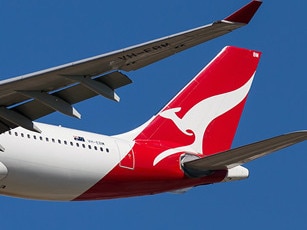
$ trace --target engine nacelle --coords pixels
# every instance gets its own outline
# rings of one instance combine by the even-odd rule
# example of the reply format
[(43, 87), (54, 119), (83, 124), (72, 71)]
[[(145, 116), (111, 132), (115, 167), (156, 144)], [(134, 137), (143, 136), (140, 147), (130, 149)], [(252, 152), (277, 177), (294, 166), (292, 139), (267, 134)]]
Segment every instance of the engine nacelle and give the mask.
[(229, 169), (228, 170), (227, 176), (224, 178), (223, 182), (227, 182), (236, 180), (240, 180), (245, 179), (249, 177), (249, 170), (242, 166), (236, 166), (236, 167)]

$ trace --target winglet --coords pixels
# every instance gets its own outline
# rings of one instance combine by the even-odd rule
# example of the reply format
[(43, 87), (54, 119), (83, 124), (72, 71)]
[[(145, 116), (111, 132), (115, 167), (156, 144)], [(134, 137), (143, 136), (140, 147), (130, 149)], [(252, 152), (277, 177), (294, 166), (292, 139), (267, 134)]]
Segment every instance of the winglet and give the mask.
[(255, 1), (252, 1), (240, 9), (224, 19), (224, 20), (234, 22), (248, 24), (262, 3), (262, 1), (257, 0), (253, 0)]

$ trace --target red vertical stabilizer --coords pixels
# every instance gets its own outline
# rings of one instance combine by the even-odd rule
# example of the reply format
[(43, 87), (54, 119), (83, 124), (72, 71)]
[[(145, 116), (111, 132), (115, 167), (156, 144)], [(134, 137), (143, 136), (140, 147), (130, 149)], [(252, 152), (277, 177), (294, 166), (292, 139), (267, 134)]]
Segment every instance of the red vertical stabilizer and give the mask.
[(193, 80), (170, 101), (143, 130), (134, 140), (158, 140), (166, 144), (172, 149), (166, 149), (160, 157), (156, 158), (155, 163), (156, 164), (165, 157), (178, 152), (191, 152), (199, 154), (208, 155), (223, 151), (228, 150), (231, 146), (248, 93), (260, 58), (261, 53), (257, 51), (228, 46), (224, 48)]

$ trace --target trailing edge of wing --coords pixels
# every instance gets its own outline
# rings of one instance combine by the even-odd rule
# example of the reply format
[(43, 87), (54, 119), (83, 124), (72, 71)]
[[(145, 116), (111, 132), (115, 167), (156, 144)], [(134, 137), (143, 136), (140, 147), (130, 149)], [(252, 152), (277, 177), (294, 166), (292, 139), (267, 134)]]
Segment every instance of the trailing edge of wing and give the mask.
[(287, 134), (286, 134), (268, 139), (240, 147), (223, 152), (217, 154), (183, 163), (183, 167), (189, 175), (196, 176), (203, 176), (210, 171), (215, 170), (229, 169), (256, 159), (274, 152), (306, 140), (307, 140), (307, 131), (299, 131)]
[[(130, 71), (135, 70), (170, 56), (176, 53), (228, 33), (247, 24), (253, 16), (262, 2), (254, 0), (239, 10), (224, 19), (211, 24), (165, 37), (131, 47), (74, 62), (6, 80), (0, 81), (0, 106), (14, 111), (24, 117), (34, 120), (53, 112), (60, 108), (70, 108), (70, 106), (59, 106), (59, 104), (51, 106), (50, 101), (46, 104), (42, 103), (42, 100), (37, 100), (19, 92), (43, 92), (46, 100), (47, 94), (51, 94), (70, 104), (85, 100), (97, 95), (102, 95), (118, 102), (119, 98), (113, 89), (132, 83), (131, 80), (123, 74), (117, 71), (119, 70)], [(6, 119), (0, 117), (0, 133), (4, 132), (17, 126)], [(86, 77), (84, 81), (79, 80)]]

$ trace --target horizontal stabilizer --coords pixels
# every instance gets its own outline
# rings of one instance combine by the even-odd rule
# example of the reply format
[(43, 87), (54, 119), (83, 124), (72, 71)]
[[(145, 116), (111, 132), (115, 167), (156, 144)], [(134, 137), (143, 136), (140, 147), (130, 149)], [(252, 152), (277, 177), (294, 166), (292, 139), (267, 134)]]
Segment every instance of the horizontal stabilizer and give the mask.
[(204, 175), (210, 171), (215, 170), (229, 169), (256, 159), (282, 149), (303, 141), (307, 140), (307, 131), (300, 131), (286, 134), (268, 139), (240, 147), (199, 159), (188, 162), (183, 163), (183, 168), (190, 174), (188, 175), (199, 176)]

